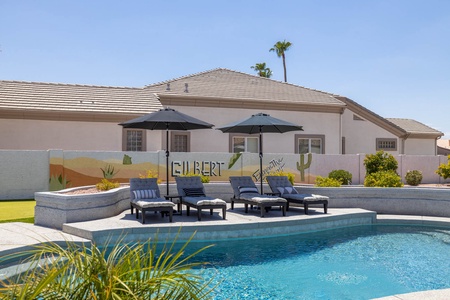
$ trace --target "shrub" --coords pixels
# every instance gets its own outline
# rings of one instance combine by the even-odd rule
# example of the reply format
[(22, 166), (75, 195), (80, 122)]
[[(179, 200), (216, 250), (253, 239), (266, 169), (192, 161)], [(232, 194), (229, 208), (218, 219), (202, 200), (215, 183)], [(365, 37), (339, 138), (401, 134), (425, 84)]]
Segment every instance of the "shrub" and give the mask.
[(177, 248), (177, 238), (172, 242), (167, 242), (157, 247), (160, 243), (153, 238), (141, 243), (126, 244), (120, 241), (104, 245), (97, 245), (93, 243), (80, 244), (69, 240), (64, 244), (49, 242), (37, 245), (28, 250), (11, 254), (4, 259), (15, 259), (26, 256), (24, 262), (29, 264), (23, 273), (0, 282), (2, 286), (0, 292), (1, 299), (192, 299), (196, 300), (205, 299), (211, 299), (217, 286), (214, 282), (215, 278), (207, 279), (196, 271), (207, 264), (194, 257), (212, 246), (207, 246), (188, 255), (184, 253), (193, 237)]
[(442, 164), (437, 168), (439, 169), (435, 171), (436, 173), (437, 174), (444, 179), (450, 178), (450, 154), (448, 157), (448, 161), (447, 165), (443, 164)]
[[(146, 173), (147, 174), (141, 175), (143, 174), (139, 174), (139, 178), (143, 179), (146, 178), (158, 178), (158, 173), (151, 170), (147, 170)], [(159, 178), (157, 181), (158, 184), (162, 182), (161, 181)]]
[(390, 154), (383, 151), (379, 151), (375, 153), (377, 154), (367, 154), (364, 160), (364, 164), (366, 169), (366, 174), (370, 174), (381, 171), (386, 171), (393, 170), (395, 173), (398, 167), (398, 163), (394, 157)]
[(331, 171), (328, 175), (329, 178), (338, 180), (340, 181), (342, 185), (351, 185), (352, 181), (352, 174), (349, 172), (345, 170), (339, 169), (340, 170), (335, 170)]
[(271, 176), (287, 176), (291, 184), (294, 185), (295, 174), (288, 172), (282, 171), (282, 170), (280, 171), (274, 171), (269, 173), (268, 175)]
[(315, 186), (318, 187), (340, 187), (341, 185), (341, 181), (337, 179), (327, 177), (317, 176), (315, 182)]
[(117, 188), (121, 185), (120, 184), (119, 182), (112, 182), (104, 178), (101, 182), (96, 184), (96, 186), (97, 190), (102, 191), (106, 191), (112, 189)]
[(406, 175), (405, 176), (405, 180), (408, 185), (415, 186), (419, 185), (423, 179), (422, 172), (418, 170), (413, 170), (411, 171), (407, 171)]
[(190, 172), (180, 175), (180, 177), (192, 177), (196, 176), (201, 177), (201, 182), (204, 183), (209, 183), (210, 181), (210, 180), (209, 176), (201, 175), (202, 174), (197, 174)]
[(402, 187), (403, 185), (401, 178), (395, 171), (391, 170), (386, 170), (388, 171), (380, 171), (373, 173), (369, 174), (365, 177), (364, 184), (365, 187)]

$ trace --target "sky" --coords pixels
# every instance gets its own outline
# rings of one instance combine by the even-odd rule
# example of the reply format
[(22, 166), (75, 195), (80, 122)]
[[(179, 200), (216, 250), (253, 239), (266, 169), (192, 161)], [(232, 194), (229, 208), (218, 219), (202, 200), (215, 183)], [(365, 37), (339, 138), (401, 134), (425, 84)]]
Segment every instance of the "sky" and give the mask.
[(224, 68), (256, 75), (251, 66), (264, 62), (273, 72), (272, 79), (283, 81), (282, 60), (269, 50), (278, 41), (288, 41), (293, 44), (286, 53), (287, 79), (289, 83), (348, 97), (382, 117), (414, 119), (444, 133), (445, 140), (450, 138), (450, 0), (276, 0), (211, 0), (207, 1), (157, 0), (108, 1), (68, 0), (0, 0), (0, 80), (11, 80), (111, 86), (141, 87), (150, 84), (218, 68)]

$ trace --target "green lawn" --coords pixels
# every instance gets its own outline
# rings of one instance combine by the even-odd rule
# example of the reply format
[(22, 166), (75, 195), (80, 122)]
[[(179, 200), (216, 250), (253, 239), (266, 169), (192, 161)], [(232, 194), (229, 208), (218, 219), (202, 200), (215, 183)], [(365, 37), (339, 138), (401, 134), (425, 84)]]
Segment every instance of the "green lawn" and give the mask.
[(18, 221), (30, 223), (34, 223), (34, 208), (36, 203), (35, 200), (5, 200), (0, 202), (0, 223)]

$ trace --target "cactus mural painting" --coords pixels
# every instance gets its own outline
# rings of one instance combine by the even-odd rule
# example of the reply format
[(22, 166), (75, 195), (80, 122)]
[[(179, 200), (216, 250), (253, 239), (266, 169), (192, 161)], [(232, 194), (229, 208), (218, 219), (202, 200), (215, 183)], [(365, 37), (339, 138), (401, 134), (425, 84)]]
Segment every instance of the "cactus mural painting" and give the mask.
[(305, 181), (305, 170), (309, 168), (311, 164), (312, 160), (312, 153), (308, 153), (308, 159), (306, 165), (305, 162), (305, 154), (300, 154), (300, 164), (299, 162), (295, 163), (297, 164), (297, 168), (300, 172), (301, 177), (301, 181)]

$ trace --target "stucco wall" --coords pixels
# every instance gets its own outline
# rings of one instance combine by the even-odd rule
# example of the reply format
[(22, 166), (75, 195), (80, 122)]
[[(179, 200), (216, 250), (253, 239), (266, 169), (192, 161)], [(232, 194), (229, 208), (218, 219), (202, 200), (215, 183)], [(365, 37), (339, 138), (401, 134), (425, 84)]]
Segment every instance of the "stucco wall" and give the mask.
[(405, 140), (405, 153), (403, 154), (416, 155), (435, 155), (437, 150), (436, 149), (436, 143), (432, 143), (430, 139), (425, 139), (409, 138)]
[[(190, 107), (184, 106), (172, 106), (170, 107), (219, 127), (227, 124), (250, 117), (253, 114), (262, 112), (267, 113), (272, 116), (298, 125), (303, 126), (303, 131), (297, 131), (280, 134), (274, 133), (263, 134), (263, 151), (269, 153), (294, 153), (295, 147), (295, 134), (326, 135), (326, 142), (325, 149), (327, 154), (340, 154), (340, 130), (339, 126), (340, 118), (340, 114), (336, 113), (326, 113), (290, 111), (253, 109), (215, 108)], [(191, 138), (191, 152), (229, 152), (229, 134), (223, 133), (219, 130), (195, 130), (190, 132)], [(207, 145), (204, 141), (208, 141)]]
[(116, 124), (101, 122), (79, 122), (58, 120), (58, 121), (15, 119), (0, 119), (0, 149), (35, 150), (43, 150), (54, 149), (96, 151), (109, 150), (113, 150), (118, 151), (122, 150), (122, 127)]
[[(165, 156), (165, 151), (149, 152), (92, 151), (64, 151), (60, 150), (40, 151), (15, 151), (1, 150), (0, 159), (2, 166), (0, 173), (0, 200), (15, 199), (32, 199), (35, 192), (40, 192), (78, 186), (91, 185), (98, 183), (104, 176), (103, 170), (111, 169), (111, 179), (124, 183), (128, 182), (129, 178), (138, 177), (151, 169), (164, 182), (166, 177)], [(199, 152), (193, 153), (174, 153), (170, 154), (169, 181), (174, 181), (172, 176), (178, 176), (187, 172), (196, 173), (202, 172), (209, 177), (212, 182), (228, 181), (229, 176), (243, 175), (254, 176), (255, 181), (259, 180), (259, 154), (245, 153), (236, 158), (233, 154), (224, 152), (214, 153)], [(263, 160), (263, 172), (268, 173), (272, 171), (281, 170), (295, 174), (295, 183), (306, 183), (313, 184), (317, 176), (327, 176), (331, 170), (342, 169), (352, 172), (353, 184), (362, 184), (365, 176), (364, 160), (365, 154), (349, 155), (311, 155), (311, 162), (306, 155), (303, 161), (305, 167), (302, 179), (301, 157), (297, 154), (264, 153)], [(395, 155), (399, 165), (398, 172), (403, 179), (408, 170), (419, 170), (423, 172), (423, 183), (450, 183), (450, 179), (444, 180), (434, 173), (440, 164), (447, 164), (447, 156), (421, 156)]]
[(16, 151), (0, 150), (0, 200), (21, 199), (34, 199), (34, 192), (48, 190), (49, 176), (49, 155), (48, 151)]
[[(342, 117), (343, 135), (345, 138), (345, 154), (370, 153), (376, 153), (376, 138), (393, 138), (397, 139), (398, 146), (397, 151), (388, 152), (394, 155), (400, 153), (400, 142), (396, 136), (376, 125), (366, 120), (354, 120), (353, 117), (354, 113), (346, 108)], [(430, 143), (434, 143), (433, 139)]]

